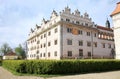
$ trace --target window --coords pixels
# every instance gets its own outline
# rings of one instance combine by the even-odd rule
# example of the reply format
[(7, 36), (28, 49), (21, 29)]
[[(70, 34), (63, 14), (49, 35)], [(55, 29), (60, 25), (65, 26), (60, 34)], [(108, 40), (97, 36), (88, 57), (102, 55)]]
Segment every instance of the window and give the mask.
[(82, 30), (78, 30), (78, 34), (82, 35)]
[(111, 44), (108, 44), (108, 48), (111, 48)]
[(105, 48), (105, 43), (102, 43), (102, 48)]
[(52, 45), (50, 44), (52, 43), (48, 42), (48, 46)]
[(34, 57), (36, 57), (36, 54), (34, 54)]
[(41, 40), (43, 38), (42, 34), (41, 36)]
[(91, 46), (91, 42), (87, 42), (87, 46), (90, 47)]
[(48, 52), (48, 57), (50, 57), (50, 52)]
[(91, 52), (88, 52), (88, 57), (91, 57)]
[(79, 46), (83, 46), (83, 41), (81, 41), (83, 40), (79, 41)]
[(36, 54), (39, 54), (39, 50), (37, 50)]
[(58, 28), (55, 28), (55, 32), (56, 34), (58, 30), (56, 29)]
[(72, 28), (67, 28), (67, 32), (70, 33), (72, 32)]
[(88, 26), (87, 22), (86, 24), (85, 22), (85, 26)]
[(95, 37), (98, 35), (95, 33), (94, 36)]
[(79, 21), (76, 21), (76, 24), (79, 24)]
[(72, 45), (72, 40), (68, 39), (67, 41), (67, 45)]
[(83, 49), (79, 49), (79, 56), (83, 56)]
[(54, 44), (57, 45), (57, 40), (56, 41), (55, 39)]
[(72, 51), (68, 51), (68, 56), (72, 56)]
[(36, 59), (39, 59), (39, 55), (38, 56), (37, 54)]
[(87, 36), (90, 36), (90, 32), (87, 32)]
[(44, 39), (46, 36), (46, 34), (44, 34)]
[(55, 51), (54, 54), (54, 56), (57, 56), (57, 51)]
[(41, 47), (42, 49), (42, 45), (41, 43)]
[(70, 22), (70, 19), (66, 19), (67, 22)]
[(48, 36), (52, 35), (51, 34), (50, 30), (48, 33)]
[(44, 42), (44, 47), (46, 47), (46, 44)]
[(39, 42), (41, 41), (37, 41), (37, 44), (41, 43)]
[(40, 57), (42, 57), (42, 53), (41, 52)]
[(95, 47), (97, 47), (97, 42), (94, 42), (93, 45)]
[(45, 58), (45, 53), (43, 55)]

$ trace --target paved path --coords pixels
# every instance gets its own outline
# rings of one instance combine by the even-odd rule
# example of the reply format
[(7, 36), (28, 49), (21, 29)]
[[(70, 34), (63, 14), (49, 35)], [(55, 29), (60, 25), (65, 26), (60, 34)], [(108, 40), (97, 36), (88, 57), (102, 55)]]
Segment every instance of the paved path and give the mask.
[(64, 76), (49, 78), (44, 78), (32, 76), (16, 76), (9, 72), (5, 69), (1, 67), (0, 68), (0, 79), (120, 79), (120, 71), (105, 72), (103, 73), (92, 73), (86, 74), (76, 75)]

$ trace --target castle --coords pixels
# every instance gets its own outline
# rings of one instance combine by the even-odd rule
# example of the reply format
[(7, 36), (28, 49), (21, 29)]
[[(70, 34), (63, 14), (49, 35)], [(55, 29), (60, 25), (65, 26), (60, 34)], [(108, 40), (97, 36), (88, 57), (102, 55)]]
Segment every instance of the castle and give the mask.
[(82, 15), (78, 9), (76, 10), (72, 13), (70, 8), (69, 7), (65, 7), (65, 9), (63, 10), (58, 14), (54, 9), (52, 13), (51, 12), (50, 20), (46, 20), (43, 18), (41, 25), (37, 25), (36, 24), (35, 29), (31, 29), (27, 42), (28, 47), (27, 58), (28, 59), (56, 59), (58, 60), (66, 58), (113, 58), (114, 54), (114, 39), (113, 31), (110, 27), (110, 24), (108, 20), (106, 22), (106, 27), (105, 27), (98, 25), (95, 24), (86, 12)]

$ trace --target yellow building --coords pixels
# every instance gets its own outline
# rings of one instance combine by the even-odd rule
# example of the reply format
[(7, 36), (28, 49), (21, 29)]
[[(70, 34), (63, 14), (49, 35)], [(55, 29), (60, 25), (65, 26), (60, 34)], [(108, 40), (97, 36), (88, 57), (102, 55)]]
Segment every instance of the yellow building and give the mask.
[(15, 54), (17, 53), (12, 52), (10, 52), (3, 56), (3, 59), (5, 60), (8, 59), (6, 60), (12, 59), (10, 60), (15, 59), (17, 59), (19, 57)]

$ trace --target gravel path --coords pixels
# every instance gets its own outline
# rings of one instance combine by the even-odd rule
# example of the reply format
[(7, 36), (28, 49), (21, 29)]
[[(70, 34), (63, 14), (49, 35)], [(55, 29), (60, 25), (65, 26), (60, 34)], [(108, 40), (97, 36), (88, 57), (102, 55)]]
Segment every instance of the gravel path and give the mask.
[(120, 79), (120, 71), (105, 72), (103, 73), (91, 73), (87, 74), (75, 75), (64, 76), (49, 78), (44, 78), (32, 76), (16, 76), (9, 72), (5, 69), (1, 67), (0, 68), (0, 79)]
[(16, 76), (12, 74), (12, 73), (1, 67), (0, 68), (0, 79), (44, 79), (44, 78), (32, 76)]

